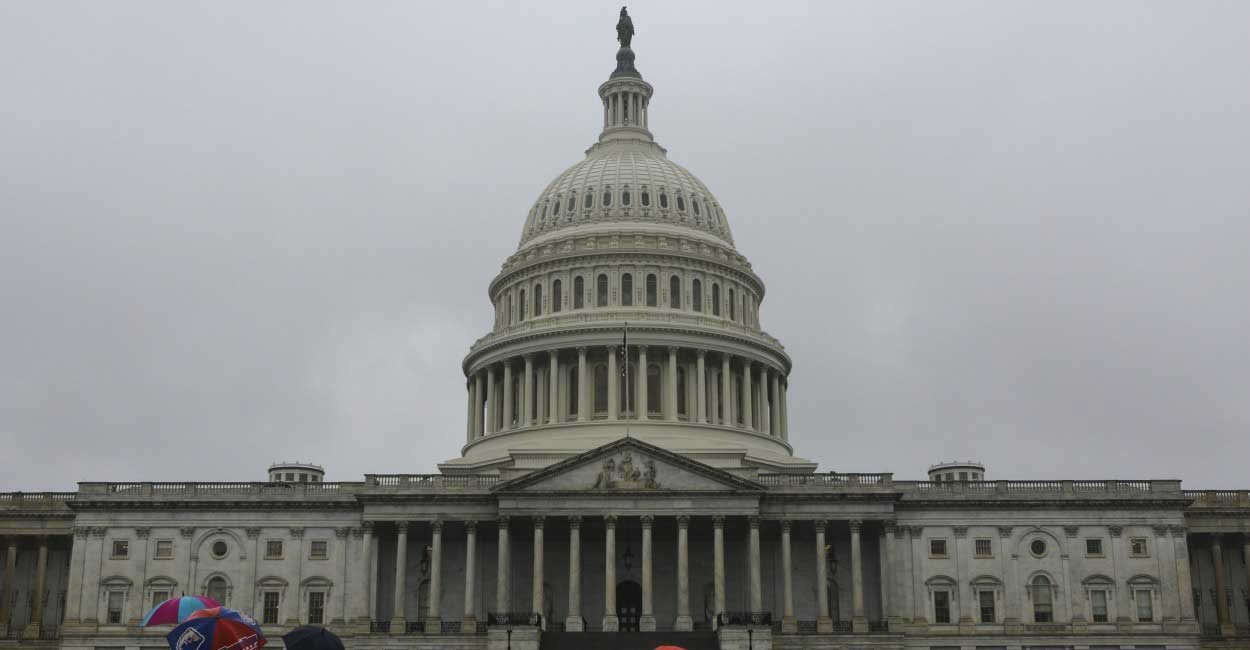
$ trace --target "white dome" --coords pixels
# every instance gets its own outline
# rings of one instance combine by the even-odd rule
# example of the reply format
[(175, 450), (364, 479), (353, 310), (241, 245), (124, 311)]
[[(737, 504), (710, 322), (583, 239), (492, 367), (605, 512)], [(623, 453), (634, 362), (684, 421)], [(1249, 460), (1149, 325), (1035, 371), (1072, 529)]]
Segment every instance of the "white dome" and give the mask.
[(668, 159), (663, 149), (652, 142), (633, 141), (598, 144), (591, 148), (584, 160), (570, 167), (551, 182), (534, 203), (521, 238), (522, 247), (532, 239), (554, 231), (594, 223), (656, 223), (681, 227), (712, 235), (732, 246), (732, 236), (721, 206), (703, 183), (686, 169)]

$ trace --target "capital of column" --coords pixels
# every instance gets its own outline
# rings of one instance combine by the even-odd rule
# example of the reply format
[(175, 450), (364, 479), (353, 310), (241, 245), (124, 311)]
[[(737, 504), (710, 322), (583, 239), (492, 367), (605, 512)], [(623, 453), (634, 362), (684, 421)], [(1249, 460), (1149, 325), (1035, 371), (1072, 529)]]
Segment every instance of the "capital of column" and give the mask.
[(648, 349), (648, 345), (639, 345), (635, 346), (642, 354), (646, 353)]
[[(293, 538), (299, 539), (303, 537), (305, 532), (305, 527), (293, 527), (289, 529), (289, 535)], [(404, 526), (406, 530), (407, 525), (405, 522)]]
[(496, 522), (497, 528), (502, 529), (508, 529), (510, 521), (510, 517), (506, 515), (501, 515), (496, 518)]
[(430, 522), (432, 532), (441, 534), (444, 524), (443, 520), (437, 520), (437, 519)]
[(758, 529), (760, 526), (760, 517), (752, 515), (753, 516), (748, 516), (748, 521), (750, 529)]
[(614, 354), (618, 346), (614, 344), (612, 344), (605, 346), (605, 347), (609, 354)]
[(822, 533), (826, 530), (828, 525), (828, 520), (820, 519), (813, 522), (815, 528), (818, 533)]
[(700, 348), (696, 350), (696, 352), (697, 358), (702, 359), (706, 358), (707, 351), (704, 349)]
[(583, 355), (588, 352), (588, 347), (586, 346), (577, 346), (576, 349), (577, 350), (579, 354), (583, 354)]
[(615, 529), (617, 521), (617, 515), (608, 515), (604, 517), (606, 527), (609, 529)]
[(466, 532), (470, 534), (475, 534), (477, 526), (477, 521), (473, 520), (467, 520), (463, 523), (465, 524)]
[[(849, 520), (848, 524), (852, 533), (858, 533), (862, 530), (863, 521), (861, 520)], [(966, 534), (966, 527), (964, 530)]]
[(1124, 527), (1117, 525), (1108, 526), (1108, 530), (1112, 538), (1120, 538)]
[[(407, 533), (409, 526), (409, 522), (405, 521), (394, 522), (397, 532), (403, 533)], [(302, 536), (302, 530), (301, 533)]]
[(716, 515), (712, 517), (713, 526), (717, 529), (723, 529), (725, 522), (725, 517), (722, 515)]
[(502, 361), (502, 366), (503, 364), (504, 368), (510, 370), (512, 365), (512, 360), (510, 359), (506, 359)]
[(1153, 526), (1153, 532), (1157, 538), (1164, 538), (1168, 536), (1169, 532), (1169, 526)]
[(350, 527), (336, 527), (334, 530), (337, 539), (346, 539), (352, 530)]
[(678, 527), (681, 529), (685, 529), (689, 527), (690, 517), (687, 515), (680, 515), (676, 517)]
[(148, 539), (151, 531), (151, 527), (140, 527), (135, 529), (135, 533), (137, 538), (142, 539)]
[(895, 533), (897, 529), (897, 524), (896, 520), (884, 520), (882, 529), (884, 533)]
[(1171, 533), (1174, 538), (1184, 539), (1186, 536), (1186, 529), (1182, 526), (1174, 526), (1169, 527)]
[(922, 537), (924, 528), (923, 526), (910, 526), (906, 527), (910, 536), (914, 539), (918, 539)]
[[(250, 527), (245, 529), (245, 534), (248, 539), (256, 539), (260, 536), (261, 528), (257, 527)], [(370, 527), (372, 526), (372, 522), (367, 522)]]
[(538, 515), (532, 518), (533, 527), (538, 530), (542, 530), (544, 528), (545, 520), (545, 516)]
[(575, 515), (567, 517), (568, 524), (570, 528), (576, 530), (580, 528), (582, 521), (582, 517), (579, 515)]
[(642, 515), (640, 518), (642, 528), (647, 529), (652, 528), (654, 521), (654, 515)]
[(789, 520), (782, 520), (781, 523), (782, 532), (787, 533), (791, 532), (792, 526), (792, 522)]
[(743, 356), (741, 360), (744, 370), (751, 370), (754, 364), (754, 363), (750, 358)]
[(375, 526), (375, 522), (371, 520), (366, 520), (362, 522), (361, 526), (364, 532), (372, 534)]
[(968, 527), (964, 526), (957, 526), (953, 528), (953, 533), (957, 539), (962, 539), (966, 537), (968, 529)]
[(531, 352), (527, 352), (529, 353), (524, 353), (522, 356), (523, 360), (527, 362), (532, 362), (535, 355)]
[(999, 526), (997, 527), (1000, 538), (1004, 539), (1008, 539), (1012, 537), (1013, 531), (1013, 526)]
[(358, 527), (351, 527), (350, 529), (351, 535), (353, 539), (362, 539), (363, 535), (362, 529)]
[(1068, 539), (1074, 539), (1078, 536), (1079, 532), (1079, 526), (1065, 526), (1063, 527), (1065, 535)]
[(669, 346), (668, 345), (667, 350), (671, 356), (677, 354), (680, 349), (678, 346)]

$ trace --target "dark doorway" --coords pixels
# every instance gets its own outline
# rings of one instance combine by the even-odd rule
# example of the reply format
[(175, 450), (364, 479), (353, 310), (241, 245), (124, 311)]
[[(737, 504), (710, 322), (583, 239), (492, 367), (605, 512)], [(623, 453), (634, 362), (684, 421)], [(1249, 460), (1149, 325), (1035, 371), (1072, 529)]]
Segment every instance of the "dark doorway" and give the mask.
[(617, 610), (620, 632), (636, 632), (640, 630), (640, 623), (642, 592), (641, 586), (636, 581), (624, 581), (619, 583), (616, 590)]

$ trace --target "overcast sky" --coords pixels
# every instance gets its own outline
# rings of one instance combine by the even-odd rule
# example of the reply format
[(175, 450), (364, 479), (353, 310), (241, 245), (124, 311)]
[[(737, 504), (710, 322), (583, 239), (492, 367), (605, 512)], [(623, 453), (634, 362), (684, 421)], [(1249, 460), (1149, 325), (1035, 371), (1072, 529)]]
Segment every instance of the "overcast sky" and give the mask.
[[(0, 490), (72, 489), (77, 480), (261, 480), (274, 459), (310, 460), (326, 465), (329, 480), (359, 480), (362, 473), (428, 472), (459, 453), (466, 429), (461, 358), (492, 321), (486, 286), (516, 245), (527, 210), (540, 191), (595, 140), (602, 120), (596, 89), (615, 66), (615, 2), (25, 2), (0, 4)], [(743, 252), (768, 285), (760, 318), (792, 357), (790, 436), (798, 453), (836, 471), (894, 471), (897, 478), (920, 478), (930, 463), (957, 457), (983, 460), (991, 478), (1183, 478), (1188, 487), (1250, 488), (1250, 5), (1231, 2), (679, 2), (633, 1), (638, 69), (656, 87), (650, 122), (659, 142), (718, 195)]]

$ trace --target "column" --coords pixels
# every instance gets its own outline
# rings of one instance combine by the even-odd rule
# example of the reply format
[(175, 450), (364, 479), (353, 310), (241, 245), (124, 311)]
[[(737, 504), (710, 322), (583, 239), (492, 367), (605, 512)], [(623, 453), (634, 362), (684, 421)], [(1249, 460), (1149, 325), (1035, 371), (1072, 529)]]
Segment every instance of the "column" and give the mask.
[(752, 516), (748, 518), (749, 528), (749, 577), (750, 599), (750, 614), (756, 614), (763, 610), (762, 598), (760, 543), (760, 521), (758, 516)]
[(781, 394), (780, 402), (781, 406), (781, 437), (788, 442), (788, 404), (787, 400), (788, 382), (783, 380), (780, 384)]
[(652, 515), (642, 515), (641, 519), (642, 537), (642, 565), (641, 569), (642, 595), (642, 608), (640, 622), (640, 631), (647, 632), (652, 632), (656, 630), (656, 623), (653, 606), (652, 545), (652, 531), (654, 519)]
[(566, 631), (573, 632), (583, 632), (585, 627), (580, 610), (581, 599), (580, 594), (581, 583), (580, 566), (580, 532), (581, 516), (572, 516), (568, 518), (569, 532), (569, 571), (568, 594), (568, 614), (565, 624)]
[(431, 521), (431, 546), (429, 600), (429, 614), (426, 620), (424, 632), (428, 634), (441, 634), (441, 565), (443, 521)]
[(748, 359), (744, 358), (741, 384), (742, 406), (742, 415), (743, 427), (749, 430), (754, 430), (754, 420), (752, 412), (752, 362)]
[(614, 632), (619, 631), (619, 619), (616, 612), (616, 583), (615, 570), (616, 554), (615, 550), (616, 532), (616, 516), (610, 515), (605, 518), (605, 611), (602, 626), (602, 630), (606, 632)]
[(494, 433), (498, 430), (496, 427), (498, 419), (498, 398), (495, 377), (494, 365), (487, 369), (487, 395), (485, 433), (489, 434)]
[(732, 356), (725, 353), (722, 357), (722, 367), (720, 375), (721, 381), (721, 394), (720, 399), (721, 413), (720, 424), (724, 426), (733, 426), (734, 422), (731, 412), (731, 405), (732, 401), (731, 390), (731, 364)]
[(503, 418), (501, 430), (508, 430), (512, 428), (513, 414), (514, 405), (513, 400), (513, 381), (511, 359), (503, 362), (504, 368), (504, 374), (502, 390), (504, 394), (503, 397)]
[(25, 632), (26, 638), (37, 638), (42, 627), (44, 600), (45, 601), (44, 593), (46, 585), (46, 578), (48, 543), (46, 536), (39, 536), (39, 540), (34, 589), (33, 609), (30, 620)]
[(1192, 624), (1196, 622), (1192, 591), (1192, 584), (1188, 552), (1186, 532), (1182, 526), (1175, 526), (1170, 529), (1173, 539), (1173, 546), (1177, 579), (1177, 588), (1180, 606), (1181, 621)]
[(463, 613), (461, 629), (462, 634), (476, 634), (476, 626), (475, 590), (476, 584), (476, 521), (469, 520), (465, 522), (466, 535), (465, 552), (465, 577)]
[(547, 422), (554, 425), (560, 421), (559, 413), (560, 373), (559, 354), (557, 350), (550, 350), (549, 355), (548, 390), (548, 403)]
[(619, 382), (620, 380), (616, 354), (617, 346), (607, 346), (608, 402), (608, 409), (607, 420), (614, 420), (618, 419), (620, 403), (619, 405), (620, 389)]
[(791, 532), (791, 522), (784, 519), (781, 523), (782, 569), (783, 577), (783, 617), (781, 622), (783, 633), (796, 633), (798, 629), (794, 611), (792, 571)]
[[(544, 580), (544, 516), (535, 516), (533, 520), (533, 552), (531, 612), (540, 616), (544, 615), (545, 608), (543, 588)], [(542, 629), (547, 628), (547, 621), (541, 620)]]
[(1224, 559), (1220, 534), (1212, 534), (1211, 539), (1211, 552), (1216, 591), (1217, 614), (1222, 636), (1232, 636), (1235, 632), (1230, 621), (1230, 614), (1226, 594), (1226, 565)]
[(1124, 625), (1131, 624), (1133, 611), (1132, 606), (1132, 600), (1129, 588), (1124, 582), (1129, 575), (1125, 575), (1127, 568), (1127, 560), (1122, 537), (1123, 527), (1118, 525), (1107, 526), (1111, 537), (1113, 566), (1115, 570), (1114, 577), (1117, 583), (1116, 596), (1117, 624)]
[(677, 611), (674, 626), (674, 631), (693, 631), (693, 621), (690, 615), (689, 596), (689, 573), (688, 538), (689, 516), (680, 514), (677, 518), (678, 533), (677, 538)]
[(895, 615), (900, 606), (897, 602), (896, 580), (897, 572), (894, 555), (896, 542), (896, 526), (894, 520), (883, 522), (883, 547), (881, 553), (881, 603), (882, 617), (893, 631), (898, 622), (899, 617)]
[(473, 441), (475, 432), (474, 425), (474, 408), (476, 401), (475, 391), (476, 385), (472, 377), (469, 377), (466, 387), (467, 399), (466, 438), (466, 445)]
[[(1177, 599), (1177, 587), (1174, 554), (1170, 538), (1169, 528), (1165, 526), (1154, 526), (1153, 530), (1155, 537), (1155, 550), (1159, 568), (1161, 587), (1160, 602), (1162, 610), (1161, 618), (1165, 624), (1178, 622), (1180, 608)], [(1084, 606), (1080, 610), (1083, 616)]]
[(484, 434), (483, 421), (483, 412), (485, 405), (485, 392), (484, 381), (482, 373), (480, 371), (475, 374), (475, 381), (476, 385), (475, 392), (475, 403), (473, 424), (475, 437), (481, 438)]
[(1248, 589), (1250, 587), (1250, 533), (1245, 535), (1243, 551), (1244, 553), (1243, 558), (1246, 558), (1247, 578)]
[(405, 604), (406, 588), (406, 565), (408, 522), (396, 522), (397, 539), (393, 607), (390, 632), (393, 636), (406, 634)]
[(587, 369), (587, 347), (578, 347), (578, 384), (575, 388), (578, 396), (578, 414), (577, 418), (579, 422), (587, 421), (589, 417), (590, 406), (587, 402), (589, 396), (587, 389), (588, 384)]
[(529, 427), (533, 423), (535, 414), (532, 412), (534, 401), (534, 385), (533, 376), (534, 372), (533, 361), (533, 354), (524, 354), (524, 375), (522, 387), (522, 398), (523, 402), (519, 410), (520, 415), (519, 422), (519, 427)]
[(696, 379), (697, 383), (696, 392), (696, 404), (697, 422), (702, 423), (708, 422), (707, 405), (706, 374), (707, 373), (705, 360), (706, 354), (706, 350), (700, 349), (697, 352), (697, 358)]
[(759, 423), (758, 430), (767, 435), (773, 435), (771, 425), (772, 411), (772, 407), (769, 401), (770, 397), (769, 386), (769, 377), (770, 371), (767, 365), (762, 365), (760, 372), (760, 386), (757, 397)]
[(832, 620), (829, 610), (826, 542), (825, 538), (827, 522), (823, 520), (814, 521), (815, 528), (816, 554), (816, 588), (818, 599), (818, 612), (817, 623), (818, 633), (825, 634), (832, 634)]
[[(0, 585), (0, 629), (4, 629), (10, 619), (11, 614), (10, 605), (11, 598), (9, 594), (13, 591), (16, 584), (15, 573), (18, 545), (18, 538), (10, 535), (7, 540), (7, 548), (3, 581)], [(80, 537), (76, 532), (75, 537), (75, 548), (80, 550), (81, 546), (79, 542)], [(81, 557), (76, 554), (70, 557), (72, 562), (81, 562)], [(67, 597), (67, 602), (74, 599)], [(66, 621), (72, 620), (67, 616)]]
[[(1004, 624), (1009, 633), (1021, 631), (1020, 588), (1018, 582), (1018, 560), (1004, 550), (1001, 554), (1002, 558), (1002, 569), (1005, 593), (1004, 598)], [(912, 527), (914, 552), (913, 565), (915, 571), (920, 572), (923, 565), (920, 545), (915, 542), (920, 541), (922, 527)], [(998, 531), (1001, 549), (1009, 549), (1013, 535), (1013, 526), (999, 526)], [(916, 597), (915, 608), (920, 611), (924, 612), (924, 605)]]
[[(379, 554), (379, 538), (374, 533), (374, 522), (366, 520), (363, 524), (364, 531), (369, 535), (369, 574), (370, 578), (368, 600), (368, 614), (370, 621), (381, 619), (377, 609), (378, 601), (376, 584), (377, 585)], [(254, 558), (260, 556), (254, 554)]]
[(677, 347), (671, 346), (668, 349), (668, 380), (667, 384), (668, 416), (668, 421), (675, 421), (678, 419), (677, 396)]
[(770, 369), (768, 373), (770, 384), (771, 401), (769, 409), (770, 419), (770, 435), (777, 437), (781, 437), (781, 418), (779, 378), (779, 373)]
[[(1084, 591), (1079, 578), (1074, 574), (1070, 558), (1078, 542), (1079, 526), (1064, 526), (1065, 537), (1063, 541), (1063, 551), (1061, 556), (1069, 616), (1073, 626), (1074, 632), (1084, 631), (1087, 621), (1085, 616)], [(1166, 573), (1161, 571), (1160, 580), (1166, 582)], [(1164, 612), (1170, 611), (1164, 608)]]
[(641, 344), (638, 348), (639, 359), (636, 385), (637, 394), (635, 397), (635, 402), (637, 406), (637, 419), (642, 420), (648, 419), (649, 407), (648, 401), (647, 346)]
[[(725, 585), (724, 526), (725, 520), (724, 516), (713, 516), (714, 547), (713, 551), (714, 557), (714, 594), (715, 616), (719, 617), (725, 610)], [(719, 628), (719, 619), (715, 625)]]
[(861, 536), (862, 520), (851, 520), (849, 524), (851, 537), (852, 571), (852, 581), (853, 585), (852, 596), (852, 628), (855, 633), (867, 633), (867, 623), (864, 611), (863, 580), (863, 567), (861, 547)]
[[(967, 536), (968, 528), (964, 526), (955, 526), (952, 530), (955, 538), (953, 556), (957, 581), (955, 603), (957, 607), (956, 618), (962, 633), (971, 633), (975, 631), (972, 586), (966, 575), (969, 569), (969, 560), (972, 554), (967, 551)], [(1062, 620), (1056, 611), (1054, 620)]]
[(550, 378), (548, 375), (548, 367), (535, 367), (535, 393), (534, 410), (531, 426), (539, 426), (544, 424), (547, 420), (547, 406), (548, 402), (547, 395), (549, 390)]
[(496, 600), (495, 609), (498, 614), (507, 614), (510, 608), (509, 579), (510, 570), (509, 557), (509, 517), (503, 516), (498, 518), (498, 542)]

